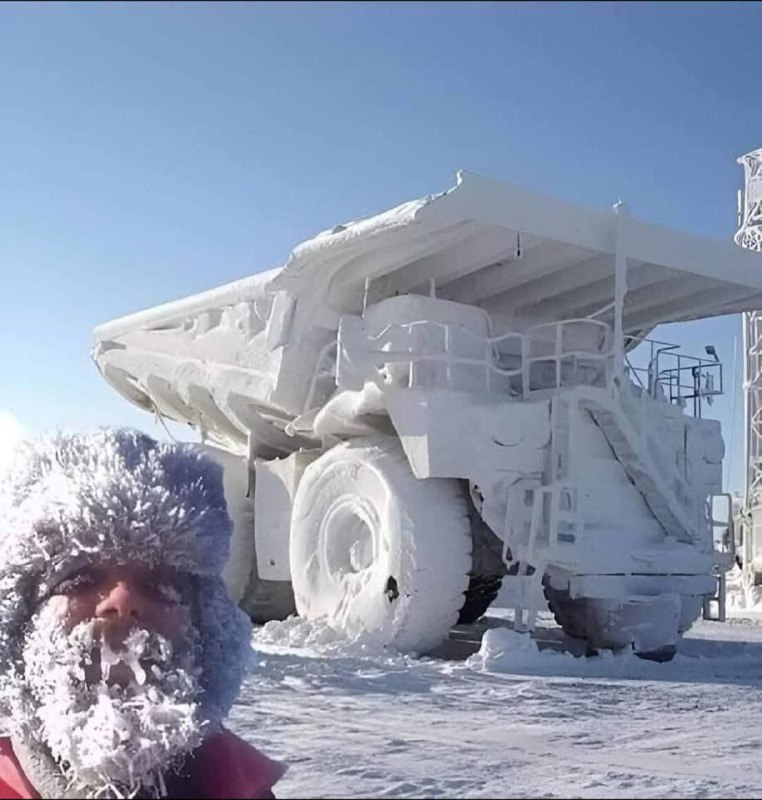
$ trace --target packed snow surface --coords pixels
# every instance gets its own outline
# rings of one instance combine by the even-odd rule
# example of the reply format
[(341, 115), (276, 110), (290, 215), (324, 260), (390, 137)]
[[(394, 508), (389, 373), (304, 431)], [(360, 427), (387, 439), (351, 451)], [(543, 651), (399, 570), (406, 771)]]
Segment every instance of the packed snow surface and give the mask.
[(665, 665), (643, 661), (632, 655), (605, 653), (593, 658), (582, 657), (546, 614), (533, 639), (513, 632), (508, 611), (493, 609), (478, 625), (453, 629), (449, 640), (431, 657), (419, 659), (394, 653), (363, 637), (347, 640), (326, 626), (297, 619), (265, 624), (253, 635), (258, 665), (232, 712), (232, 728), (270, 755), (291, 764), (275, 792), (280, 797), (757, 797), (762, 794), (762, 615), (735, 609), (728, 623), (699, 621), (682, 642), (675, 660)]

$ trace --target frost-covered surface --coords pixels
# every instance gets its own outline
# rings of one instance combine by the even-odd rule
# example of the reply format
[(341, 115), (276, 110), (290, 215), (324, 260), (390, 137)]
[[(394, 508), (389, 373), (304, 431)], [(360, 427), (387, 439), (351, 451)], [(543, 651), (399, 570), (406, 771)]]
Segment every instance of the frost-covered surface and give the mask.
[(306, 467), (293, 506), (290, 533), (290, 562), (296, 609), (308, 620), (328, 619), (334, 627), (350, 636), (372, 632), (374, 640), (403, 652), (426, 652), (439, 644), (456, 621), (468, 583), (471, 543), (467, 506), (456, 482), (438, 479), (419, 481), (412, 474), (405, 454), (395, 437), (377, 437), (341, 443)]
[[(122, 797), (141, 792), (146, 796), (159, 797), (166, 793), (162, 767), (178, 761), (201, 744), (204, 730), (199, 720), (199, 700), (203, 695), (196, 658), (195, 630), (186, 628), (175, 649), (169, 640), (155, 632), (135, 628), (116, 651), (98, 632), (98, 620), (83, 622), (67, 632), (56, 604), (46, 603), (34, 617), (24, 648), (25, 682), (29, 691), (13, 699), (13, 715), (28, 721), (49, 752), (48, 767), (40, 776), (39, 769), (24, 770), (43, 796), (80, 797)], [(34, 735), (24, 734), (19, 737), (30, 752), (42, 753)], [(56, 768), (52, 760), (69, 765), (65, 773)], [(24, 768), (24, 750), (16, 752)], [(55, 782), (55, 787), (46, 787), (38, 781)], [(84, 683), (88, 671), (93, 684)], [(96, 683), (95, 674), (99, 672), (103, 679)], [(92, 657), (99, 647), (99, 658)]]
[(232, 715), (232, 728), (272, 756), (288, 761), (292, 767), (275, 789), (279, 797), (729, 797), (758, 797), (762, 788), (762, 765), (757, 755), (762, 744), (762, 619), (736, 616), (726, 623), (699, 622), (682, 643), (675, 661), (661, 665), (611, 653), (595, 659), (579, 659), (557, 648), (563, 637), (547, 616), (543, 616), (537, 644), (510, 631), (509, 612), (492, 609), (488, 626), (457, 629), (438, 657), (418, 660), (381, 651), (360, 639), (347, 641), (323, 626), (294, 619), (258, 628), (253, 639), (260, 668), (246, 684)]
[[(150, 796), (163, 790), (160, 766), (196, 748), (205, 725), (216, 726), (231, 707), (251, 658), (249, 618), (230, 600), (219, 574), (227, 557), (231, 524), (225, 508), (221, 468), (189, 446), (160, 444), (134, 430), (101, 431), (90, 434), (59, 434), (48, 440), (25, 443), (14, 457), (13, 469), (0, 480), (0, 693), (4, 731), (22, 742), (30, 764), (43, 766), (27, 773), (57, 783), (69, 780), (76, 794), (69, 795), (67, 785), (44, 788), (43, 796), (120, 796), (141, 786)], [(88, 587), (88, 568), (106, 563), (173, 568), (176, 585), (155, 587), (161, 599), (185, 607), (175, 643), (140, 630), (105, 645), (110, 634), (124, 635), (102, 619), (77, 624), (70, 633), (65, 630), (67, 581)], [(65, 776), (48, 754), (68, 765)], [(86, 689), (81, 682), (91, 667)], [(99, 659), (91, 655), (101, 642)]]
[(191, 446), (159, 443), (136, 431), (103, 429), (89, 434), (60, 433), (48, 439), (25, 442), (15, 455), (13, 470), (0, 479), (0, 541), (4, 558), (0, 566), (0, 704), (6, 706), (8, 699), (18, 693), (23, 669), (21, 647), (24, 630), (36, 601), (43, 599), (60, 580), (96, 560), (166, 565), (189, 575), (197, 582), (198, 599), (195, 622), (202, 633), (204, 677), (209, 715), (213, 720), (228, 710), (248, 664), (248, 652), (239, 641), (250, 629), (248, 619), (231, 601), (219, 576), (228, 554), (231, 523), (226, 511), (221, 468)]
[(762, 621), (762, 586), (744, 586), (742, 579), (742, 571), (735, 566), (727, 575), (727, 584), (726, 589), (727, 607), (730, 614), (743, 615), (755, 618), (759, 616)]

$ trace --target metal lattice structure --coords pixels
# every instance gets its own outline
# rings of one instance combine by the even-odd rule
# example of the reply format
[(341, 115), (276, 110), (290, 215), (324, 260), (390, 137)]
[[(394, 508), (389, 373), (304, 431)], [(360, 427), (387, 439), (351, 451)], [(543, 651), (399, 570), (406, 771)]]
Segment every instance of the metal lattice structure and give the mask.
[[(744, 374), (745, 428), (745, 457), (747, 468), (744, 508), (743, 562), (748, 578), (756, 584), (762, 574), (762, 311), (751, 311), (743, 313), (743, 340), (745, 355)], [(745, 186), (738, 196), (739, 228), (734, 238), (737, 244), (746, 249), (762, 252), (762, 148), (738, 158), (738, 162), (744, 166), (745, 176)]]
[(739, 193), (739, 229), (735, 236), (736, 243), (745, 248), (756, 251), (762, 251), (762, 147), (739, 158), (737, 162), (744, 166), (745, 176), (745, 189)]

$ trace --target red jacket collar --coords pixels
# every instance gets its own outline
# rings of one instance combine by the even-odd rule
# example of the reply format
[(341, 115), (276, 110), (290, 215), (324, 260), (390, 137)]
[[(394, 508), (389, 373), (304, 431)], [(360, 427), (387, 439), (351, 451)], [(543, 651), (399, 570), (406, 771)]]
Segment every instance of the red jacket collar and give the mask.
[[(189, 761), (189, 780), (197, 790), (198, 796), (212, 800), (249, 800), (269, 797), (273, 786), (282, 776), (286, 770), (285, 766), (268, 758), (231, 732), (224, 730), (208, 738), (195, 752)], [(0, 800), (39, 800), (39, 795), (22, 771), (11, 746), (10, 739), (0, 737)]]

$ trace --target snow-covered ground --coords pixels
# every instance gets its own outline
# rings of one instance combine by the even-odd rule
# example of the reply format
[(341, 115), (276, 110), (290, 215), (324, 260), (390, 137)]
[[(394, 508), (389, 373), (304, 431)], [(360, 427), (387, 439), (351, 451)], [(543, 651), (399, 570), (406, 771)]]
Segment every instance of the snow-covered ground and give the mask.
[(295, 619), (258, 628), (254, 638), (259, 670), (247, 683), (232, 716), (232, 728), (266, 752), (291, 764), (275, 793), (280, 797), (755, 797), (762, 795), (762, 614), (736, 609), (728, 623), (699, 621), (682, 642), (675, 660), (667, 664), (647, 663), (634, 656), (606, 654), (592, 658), (576, 657), (548, 614), (543, 616), (535, 641), (511, 631), (510, 612), (494, 608), (478, 626), (456, 629), (435, 657), (419, 659), (387, 653), (365, 640), (345, 641), (324, 626)]

